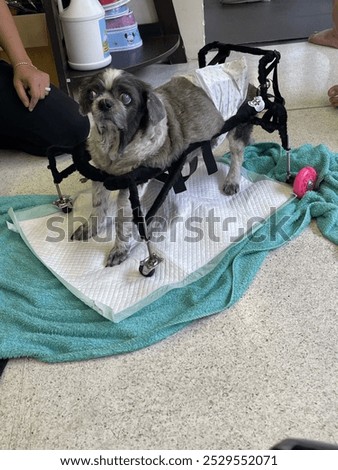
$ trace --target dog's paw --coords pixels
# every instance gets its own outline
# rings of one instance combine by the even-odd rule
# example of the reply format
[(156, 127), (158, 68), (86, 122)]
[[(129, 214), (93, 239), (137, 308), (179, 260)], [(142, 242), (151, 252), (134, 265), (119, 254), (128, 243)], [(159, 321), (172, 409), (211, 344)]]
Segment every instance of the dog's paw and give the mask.
[(227, 196), (233, 195), (239, 192), (239, 188), (240, 188), (238, 183), (229, 182), (225, 182), (224, 186), (223, 187), (223, 191)]
[(71, 236), (71, 240), (76, 240), (80, 241), (87, 240), (91, 237), (91, 230), (88, 223), (86, 223), (77, 228), (75, 231)]
[(129, 250), (124, 248), (114, 247), (110, 252), (107, 259), (106, 266), (107, 267), (111, 267), (116, 266), (120, 264), (127, 259), (129, 254)]

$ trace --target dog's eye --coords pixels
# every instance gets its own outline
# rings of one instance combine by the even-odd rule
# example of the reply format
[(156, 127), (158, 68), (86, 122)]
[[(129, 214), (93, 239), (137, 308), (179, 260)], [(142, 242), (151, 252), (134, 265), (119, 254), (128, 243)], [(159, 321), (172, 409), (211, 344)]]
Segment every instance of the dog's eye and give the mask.
[(89, 90), (88, 95), (88, 97), (90, 101), (94, 101), (95, 97), (96, 99), (97, 93), (97, 92), (93, 90)]
[(120, 96), (120, 98), (122, 102), (124, 105), (128, 105), (130, 104), (132, 100), (130, 95), (126, 93), (122, 93)]

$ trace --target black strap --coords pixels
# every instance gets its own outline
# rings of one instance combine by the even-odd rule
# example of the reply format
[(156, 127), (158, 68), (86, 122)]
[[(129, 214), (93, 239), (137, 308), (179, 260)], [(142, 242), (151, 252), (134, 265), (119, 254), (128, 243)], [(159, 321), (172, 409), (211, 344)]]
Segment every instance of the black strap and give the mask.
[(190, 145), (186, 151), (182, 153), (181, 157), (172, 164), (168, 171), (169, 177), (166, 181), (161, 190), (150, 209), (148, 211), (146, 215), (146, 219), (147, 223), (156, 213), (163, 203), (166, 197), (170, 190), (176, 183), (179, 178), (182, 177), (181, 173), (184, 166), (187, 160), (188, 155), (198, 147), (201, 143)]
[[(186, 191), (186, 187), (185, 183), (196, 170), (198, 165), (198, 159), (199, 158), (195, 157), (190, 161), (189, 162), (189, 172), (185, 175), (183, 177), (182, 172), (178, 174), (173, 185), (172, 186), (176, 194)], [(164, 183), (166, 183), (169, 179), (173, 177), (174, 172), (169, 169), (156, 177), (156, 179)]]
[(202, 153), (205, 164), (207, 169), (208, 175), (210, 175), (218, 171), (217, 165), (212, 151), (211, 145), (211, 141), (206, 141), (202, 143)]

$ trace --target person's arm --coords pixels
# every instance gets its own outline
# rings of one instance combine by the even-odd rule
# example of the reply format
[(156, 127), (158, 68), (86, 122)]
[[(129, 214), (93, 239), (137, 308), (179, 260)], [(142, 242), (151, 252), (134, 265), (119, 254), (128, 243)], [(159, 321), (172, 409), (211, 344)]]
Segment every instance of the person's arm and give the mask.
[(49, 75), (37, 69), (32, 63), (24, 47), (20, 37), (13, 18), (7, 6), (5, 0), (0, 0), (0, 45), (6, 53), (14, 69), (14, 77), (13, 81), (17, 94), (24, 105), (31, 111), (32, 111), (39, 100), (45, 98), (46, 94), (46, 90), (50, 85), (50, 80)]

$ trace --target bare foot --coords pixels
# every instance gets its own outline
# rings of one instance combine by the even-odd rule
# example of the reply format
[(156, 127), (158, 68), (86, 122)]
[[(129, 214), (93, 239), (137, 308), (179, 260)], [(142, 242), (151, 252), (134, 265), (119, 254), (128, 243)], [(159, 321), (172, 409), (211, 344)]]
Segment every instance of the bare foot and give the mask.
[(338, 85), (335, 85), (329, 89), (328, 92), (329, 100), (332, 106), (334, 107), (338, 107)]
[(316, 33), (312, 34), (308, 39), (309, 42), (314, 44), (331, 47), (336, 48), (338, 48), (338, 35), (336, 30), (332, 29), (327, 29)]

